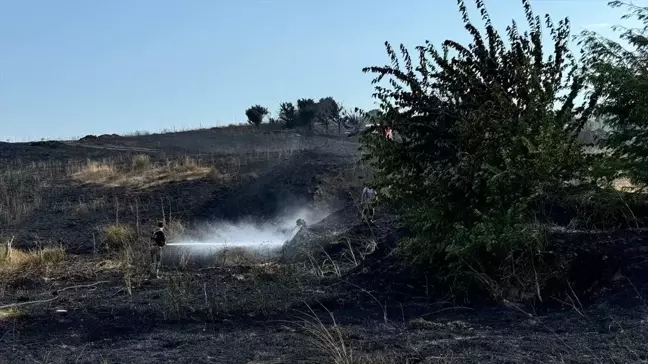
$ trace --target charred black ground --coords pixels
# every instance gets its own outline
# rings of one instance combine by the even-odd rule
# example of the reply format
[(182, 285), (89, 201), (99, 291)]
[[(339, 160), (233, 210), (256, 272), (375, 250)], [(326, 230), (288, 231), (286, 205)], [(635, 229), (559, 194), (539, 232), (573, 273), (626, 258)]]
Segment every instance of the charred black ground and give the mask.
[[(523, 306), (483, 300), (462, 301), (461, 295), (442, 290), (433, 276), (408, 264), (396, 248), (399, 239), (408, 235), (391, 212), (379, 209), (374, 225), (361, 219), (357, 204), (364, 173), (357, 170), (357, 143), (348, 138), (341, 140), (324, 137), (219, 129), (163, 135), (86, 137), (79, 141), (24, 144), (0, 144), (2, 169), (36, 174), (39, 178), (15, 177), (11, 181), (40, 186), (22, 194), (38, 203), (21, 218), (3, 223), (2, 237), (14, 237), (14, 247), (24, 249), (62, 245), (68, 251), (64, 263), (47, 270), (27, 270), (1, 283), (0, 306), (22, 303), (26, 305), (0, 308), (0, 362), (94, 363), (161, 362), (229, 363), (332, 362), (331, 353), (312, 343), (323, 327), (304, 315), (316, 314), (336, 338), (334, 344), (352, 349), (357, 363), (458, 363), (639, 362), (647, 360), (645, 319), (646, 245), (647, 233), (638, 226), (595, 226), (596, 232), (573, 231), (574, 213), (565, 208), (547, 207), (547, 221), (556, 225), (551, 240), (555, 256), (567, 257), (564, 269), (570, 272), (571, 287), (557, 285), (543, 294), (545, 302)], [(302, 229), (285, 247), (280, 261), (255, 261), (241, 252), (224, 257), (207, 268), (169, 267), (160, 280), (151, 280), (139, 269), (119, 266), (124, 256), (103, 249), (101, 228), (117, 222), (141, 230), (141, 244), (164, 210), (166, 221), (190, 226), (213, 220), (267, 219), (294, 205), (328, 206), (333, 213), (322, 221)], [(128, 170), (138, 155), (147, 154), (152, 164), (193, 157), (214, 170), (207, 175), (190, 180), (166, 181), (148, 186), (111, 186), (72, 179), (73, 167), (92, 161), (109, 161)], [(133, 260), (135, 267), (145, 261)]]

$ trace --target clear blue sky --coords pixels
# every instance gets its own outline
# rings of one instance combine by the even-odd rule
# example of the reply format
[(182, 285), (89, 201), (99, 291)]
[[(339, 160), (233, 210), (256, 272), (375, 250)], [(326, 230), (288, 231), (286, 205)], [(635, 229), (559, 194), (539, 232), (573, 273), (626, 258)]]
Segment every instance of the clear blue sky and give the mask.
[[(81, 137), (87, 134), (126, 133), (141, 130), (154, 131), (226, 124), (245, 121), (244, 109), (252, 104), (262, 104), (275, 113), (280, 102), (306, 97), (316, 98), (332, 96), (348, 106), (373, 108), (371, 77), (361, 72), (363, 66), (384, 64), (387, 60), (383, 45), (385, 40), (413, 47), (428, 39), (437, 44), (447, 38), (463, 41), (468, 39), (454, 0), (145, 0), (0, 0), (0, 140), (24, 141), (45, 138)], [(536, 14), (550, 13), (556, 19), (569, 15), (574, 29), (590, 25), (600, 31), (605, 23), (619, 23), (620, 11), (608, 9), (606, 0), (531, 0)], [(486, 0), (492, 18), (501, 31), (514, 18), (525, 23), (520, 0)]]

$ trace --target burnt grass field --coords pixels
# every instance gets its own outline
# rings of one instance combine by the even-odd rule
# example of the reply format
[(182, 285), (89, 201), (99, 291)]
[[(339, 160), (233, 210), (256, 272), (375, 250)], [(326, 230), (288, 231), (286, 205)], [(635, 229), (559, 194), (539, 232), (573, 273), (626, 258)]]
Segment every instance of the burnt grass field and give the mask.
[[(628, 363), (648, 361), (647, 324), (648, 233), (641, 222), (648, 214), (633, 210), (634, 226), (614, 222), (623, 219), (599, 212), (606, 224), (592, 225), (595, 229), (576, 229), (569, 208), (549, 207), (556, 255), (564, 257), (572, 284), (537, 305), (518, 305), (507, 300), (464, 303), (433, 287), (434, 278), (414, 269), (399, 256), (396, 242), (404, 233), (388, 210), (378, 209), (375, 225), (362, 221), (356, 204), (367, 172), (358, 165), (359, 145), (354, 138), (303, 134), (262, 128), (231, 127), (164, 134), (131, 136), (90, 136), (71, 142), (0, 143), (0, 239), (13, 248), (0, 247), (0, 363), (530, 363)], [(323, 220), (300, 231), (278, 258), (261, 258), (241, 248), (218, 254), (210, 264), (193, 265), (188, 262), (165, 266), (161, 279), (150, 279), (146, 264), (146, 241), (156, 222), (165, 218), (171, 239), (204, 223), (223, 220), (234, 222), (244, 219), (267, 220), (293, 207), (321, 208), (331, 213)]]

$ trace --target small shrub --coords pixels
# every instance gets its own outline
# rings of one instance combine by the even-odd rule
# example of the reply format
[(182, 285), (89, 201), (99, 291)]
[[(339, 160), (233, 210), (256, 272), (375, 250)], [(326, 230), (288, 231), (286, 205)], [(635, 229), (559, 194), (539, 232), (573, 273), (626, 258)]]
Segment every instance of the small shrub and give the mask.
[(322, 306), (327, 312), (332, 325), (328, 325), (320, 318), (310, 306), (308, 306), (309, 312), (304, 312), (302, 322), (297, 325), (308, 334), (311, 344), (329, 357), (331, 362), (335, 364), (350, 364), (359, 363), (359, 361), (354, 359), (353, 351), (348, 344), (348, 335), (339, 324), (338, 325), (332, 312)]
[(150, 156), (149, 156), (145, 154), (139, 154), (134, 157), (132, 162), (134, 170), (141, 170), (139, 171), (146, 169), (150, 164)]
[(61, 246), (56, 247), (47, 247), (37, 250), (36, 253), (41, 261), (45, 264), (56, 264), (65, 260), (66, 254), (66, 250)]
[(132, 228), (126, 225), (117, 223), (106, 226), (102, 230), (102, 240), (108, 250), (113, 251), (117, 251), (122, 250), (130, 245), (132, 241), (134, 241), (136, 237), (134, 232)]

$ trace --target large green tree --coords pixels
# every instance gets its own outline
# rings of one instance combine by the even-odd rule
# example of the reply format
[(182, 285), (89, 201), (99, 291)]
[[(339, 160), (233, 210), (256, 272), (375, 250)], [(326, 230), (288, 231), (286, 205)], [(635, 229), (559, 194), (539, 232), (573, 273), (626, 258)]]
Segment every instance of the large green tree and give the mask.
[[(532, 219), (528, 206), (553, 190), (563, 188), (565, 180), (584, 179), (588, 172), (584, 153), (575, 139), (592, 112), (589, 98), (580, 108), (574, 103), (583, 87), (581, 72), (567, 46), (570, 35), (569, 20), (564, 18), (555, 25), (547, 14), (543, 19), (533, 13), (528, 0), (522, 0), (529, 30), (522, 32), (514, 20), (506, 29), (506, 37), (501, 36), (492, 23), (482, 0), (474, 1), (486, 27), (482, 32), (470, 21), (464, 0), (459, 0), (458, 4), (465, 28), (473, 40), (468, 45), (447, 39), (439, 49), (429, 42), (417, 47), (418, 60), (414, 60), (404, 45), (399, 46), (400, 56), (389, 43), (385, 44), (391, 65), (368, 67), (362, 71), (376, 74), (374, 96), (380, 103), (379, 128), (390, 127), (399, 136), (398, 141), (387, 140), (382, 133), (365, 133), (363, 137), (365, 156), (376, 168), (376, 181), (385, 199), (398, 209), (415, 237), (405, 242), (404, 249), (414, 258), (426, 263), (435, 258), (456, 264), (474, 261), (495, 268), (515, 250), (529, 250), (528, 245), (536, 236), (527, 223)], [(554, 49), (546, 55), (542, 42), (543, 23), (551, 36)]]

